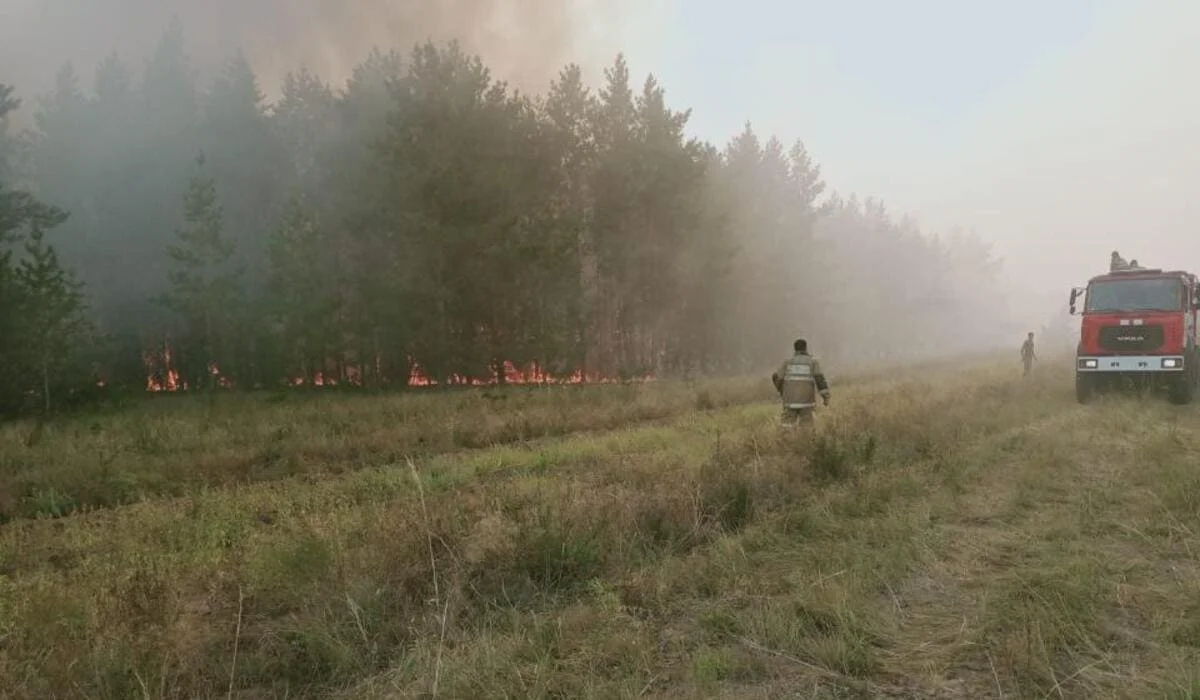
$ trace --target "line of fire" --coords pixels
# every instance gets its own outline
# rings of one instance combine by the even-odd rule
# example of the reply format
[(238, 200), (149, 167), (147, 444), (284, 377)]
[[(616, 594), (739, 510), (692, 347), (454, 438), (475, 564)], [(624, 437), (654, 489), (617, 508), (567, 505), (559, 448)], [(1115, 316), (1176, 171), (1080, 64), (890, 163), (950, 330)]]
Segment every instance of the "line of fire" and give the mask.
[[(656, 381), (655, 374), (645, 374), (622, 378), (611, 377), (578, 369), (566, 374), (555, 375), (543, 369), (535, 361), (522, 368), (507, 359), (500, 364), (500, 370), (493, 369), (490, 376), (475, 377), (452, 374), (442, 383), (427, 375), (415, 359), (410, 358), (410, 369), (404, 385), (411, 388), (444, 386), (475, 387), (506, 385), (606, 384)], [(191, 388), (175, 366), (170, 345), (165, 342), (161, 348), (143, 353), (143, 360), (147, 369), (146, 391), (152, 393), (186, 392)], [(334, 371), (318, 370), (307, 376), (296, 376), (279, 380), (280, 386), (311, 387), (363, 386), (361, 365), (345, 364)], [(234, 381), (222, 374), (216, 363), (208, 362), (208, 370), (217, 388), (230, 389), (235, 387)], [(381, 383), (388, 385), (394, 384), (385, 378)]]

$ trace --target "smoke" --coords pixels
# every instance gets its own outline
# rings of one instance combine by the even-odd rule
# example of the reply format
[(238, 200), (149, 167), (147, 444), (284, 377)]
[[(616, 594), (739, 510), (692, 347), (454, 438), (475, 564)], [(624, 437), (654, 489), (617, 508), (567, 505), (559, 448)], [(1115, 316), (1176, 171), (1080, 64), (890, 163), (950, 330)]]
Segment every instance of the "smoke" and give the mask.
[(1017, 286), (1046, 293), (1054, 309), (1065, 307), (1068, 288), (1106, 270), (1109, 252), (1115, 249), (1149, 267), (1200, 269), (1200, 211), (1193, 192), (1200, 170), (1200, 102), (1193, 84), (1200, 64), (1200, 4), (1183, 0), (1106, 3), (1088, 34), (983, 103), (959, 127), (960, 136), (951, 143), (927, 200), (928, 215), (969, 222), (985, 232), (1009, 260), (1009, 271)]
[(469, 50), (480, 54), (497, 76), (523, 89), (540, 91), (566, 62), (578, 62), (590, 71), (611, 60), (622, 44), (623, 22), (635, 5), (629, 0), (211, 0), (0, 0), (0, 80), (17, 86), (23, 95), (46, 89), (59, 66), (68, 59), (87, 77), (95, 64), (115, 50), (127, 61), (137, 62), (149, 52), (174, 15), (184, 23), (190, 53), (201, 70), (208, 70), (238, 47), (248, 55), (269, 95), (287, 72), (303, 65), (336, 84), (341, 82), (373, 46), (407, 52), (417, 41), (457, 39)]

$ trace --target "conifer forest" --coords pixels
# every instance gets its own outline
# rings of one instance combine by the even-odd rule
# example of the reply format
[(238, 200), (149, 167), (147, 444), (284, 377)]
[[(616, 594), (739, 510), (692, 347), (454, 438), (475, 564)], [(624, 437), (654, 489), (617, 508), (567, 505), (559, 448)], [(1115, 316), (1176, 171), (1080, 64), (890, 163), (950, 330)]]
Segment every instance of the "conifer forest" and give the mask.
[[(999, 263), (977, 236), (961, 231), (925, 231), (868, 194), (833, 192), (824, 183), (819, 155), (750, 126), (721, 145), (688, 136), (689, 109), (669, 104), (669, 91), (652, 76), (635, 76), (618, 55), (593, 88), (577, 65), (567, 65), (539, 95), (517, 91), (455, 42), (369, 52), (343, 85), (297, 66), (270, 101), (245, 56), (232, 54), (217, 74), (201, 75), (190, 63), (185, 28), (176, 22), (146, 59), (113, 54), (97, 66), (62, 65), (52, 90), (32, 95), (18, 85), (0, 85), (0, 409), (7, 413), (41, 411), (115, 392), (332, 386), (378, 388), (439, 384), (614, 380), (759, 371), (788, 355), (794, 337), (806, 336), (815, 352), (845, 368), (853, 363), (960, 353), (996, 334), (971, 307), (999, 294)], [(12, 116), (19, 109), (31, 114), (18, 128)]]

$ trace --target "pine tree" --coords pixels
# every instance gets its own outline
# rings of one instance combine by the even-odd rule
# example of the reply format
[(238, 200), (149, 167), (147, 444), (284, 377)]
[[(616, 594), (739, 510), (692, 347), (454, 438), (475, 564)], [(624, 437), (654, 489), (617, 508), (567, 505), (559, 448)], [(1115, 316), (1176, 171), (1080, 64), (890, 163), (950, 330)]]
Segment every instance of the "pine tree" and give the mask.
[(543, 359), (556, 376), (586, 369), (588, 348), (593, 342), (592, 315), (596, 307), (597, 279), (596, 246), (593, 237), (593, 199), (591, 187), (596, 165), (596, 154), (592, 120), (596, 109), (595, 98), (584, 84), (580, 67), (572, 63), (561, 71), (542, 104), (544, 124), (540, 138), (553, 182), (549, 187), (545, 226), (562, 258), (560, 273), (542, 293), (542, 298), (558, 300), (552, 323), (556, 337), (557, 357)]
[(602, 374), (610, 376), (626, 368), (629, 330), (627, 302), (633, 297), (628, 279), (631, 267), (627, 264), (632, 250), (630, 238), (637, 235), (634, 226), (640, 172), (636, 165), (638, 151), (634, 135), (636, 108), (626, 59), (619, 54), (611, 67), (605, 70), (605, 84), (600, 90), (592, 120), (596, 152), (596, 165), (590, 189), (593, 198), (590, 240), (594, 254), (595, 284), (589, 295), (595, 304), (591, 311), (592, 358), (589, 365)]
[(200, 127), (201, 145), (209, 172), (214, 180), (225, 214), (225, 229), (247, 263), (257, 266), (265, 263), (267, 232), (281, 202), (280, 192), (276, 186), (285, 162), (276, 140), (277, 133), (271, 129), (263, 103), (265, 98), (246, 56), (240, 50), (230, 58), (212, 84), (203, 101), (203, 116)]
[[(218, 369), (230, 355), (229, 332), (235, 324), (235, 314), (240, 296), (241, 271), (233, 264), (236, 245), (224, 235), (223, 211), (217, 199), (216, 186), (211, 178), (198, 174), (193, 177), (185, 198), (185, 225), (177, 230), (175, 243), (168, 246), (168, 255), (172, 266), (168, 274), (170, 290), (163, 301), (182, 319), (184, 332), (189, 341), (185, 346), (190, 358), (187, 362), (189, 377), (198, 384), (203, 376), (210, 387), (215, 386), (216, 378), (210, 363), (216, 363)], [(197, 165), (203, 167), (202, 157)]]
[[(68, 218), (67, 212), (39, 200), (26, 191), (14, 188), (8, 180), (7, 160), (0, 159), (0, 314), (0, 410), (8, 411), (19, 407), (24, 393), (36, 390), (46, 413), (52, 409), (51, 387), (62, 380), (72, 354), (82, 349), (88, 325), (84, 317), (85, 306), (81, 286), (59, 261), (57, 251), (44, 240), (46, 232), (62, 225)], [(9, 87), (0, 84), (0, 142), (7, 138), (6, 116), (20, 104)], [(24, 254), (18, 258), (13, 255), (19, 250)], [(64, 71), (59, 78), (71, 75)]]
[(159, 137), (186, 137), (195, 123), (198, 112), (198, 101), (194, 72), (187, 52), (183, 24), (175, 17), (160, 39), (145, 67), (141, 91), (153, 131)]
[(11, 246), (19, 235), (24, 219), (22, 210), (23, 200), (19, 193), (9, 188), (8, 181), (11, 173), (9, 163), (14, 149), (8, 131), (8, 115), (19, 107), (20, 102), (11, 86), (0, 83), (0, 412), (13, 411), (20, 403), (20, 374), (18, 354), (21, 348), (19, 297)]
[(84, 315), (86, 307), (81, 285), (72, 274), (61, 266), (54, 248), (44, 241), (45, 226), (62, 222), (67, 217), (56, 212), (49, 216), (33, 218), (25, 249), (26, 257), (20, 262), (16, 277), (24, 333), (22, 337), (29, 354), (30, 364), (38, 370), (44, 410), (49, 413), (52, 407), (51, 398), (52, 379), (67, 363), (72, 353), (78, 351), (90, 326)]
[[(583, 365), (587, 372), (688, 371), (698, 367), (748, 370), (775, 361), (797, 334), (811, 336), (823, 356), (875, 352), (895, 334), (919, 330), (931, 347), (947, 348), (971, 321), (966, 285), (998, 284), (991, 254), (966, 240), (935, 240), (876, 202), (825, 195), (820, 169), (803, 146), (746, 130), (721, 149), (685, 137), (689, 111), (672, 109), (654, 76), (635, 86), (622, 55), (607, 69), (602, 89), (590, 93), (577, 66), (566, 66), (543, 98), (531, 99), (492, 77), (485, 63), (455, 45), (424, 44), (408, 55), (372, 51), (340, 91), (302, 68), (290, 75), (274, 108), (266, 104), (246, 57), (234, 54), (203, 92), (198, 90), (180, 22), (173, 22), (147, 61), (140, 81), (113, 55), (97, 66), (90, 96), (67, 65), (26, 133), (10, 134), (2, 127), (14, 101), (11, 88), (0, 87), (0, 369), (0, 392), (30, 391), (23, 349), (18, 273), (40, 197), (72, 213), (53, 249), (62, 268), (79, 269), (100, 327), (115, 343), (109, 367), (125, 385), (145, 380), (142, 351), (174, 323), (180, 327), (173, 349), (193, 387), (210, 382), (210, 360), (248, 386), (337, 361), (339, 378), (404, 381), (412, 357), (434, 376), (487, 373), (503, 360), (536, 361), (560, 374)], [(189, 164), (197, 152), (206, 154), (208, 169), (190, 181)], [(902, 304), (929, 309), (929, 298), (943, 305), (934, 313), (892, 310)], [(271, 271), (241, 280), (237, 268)], [(153, 307), (169, 286), (170, 309)], [(288, 208), (285, 194), (304, 195)], [(844, 323), (865, 314), (875, 322)], [(888, 272), (907, 265), (902, 279)]]
[(34, 179), (41, 195), (72, 214), (62, 226), (56, 252), (65, 265), (76, 268), (90, 260), (87, 231), (92, 212), (91, 185), (97, 179), (95, 171), (99, 164), (93, 154), (96, 146), (96, 135), (88, 131), (92, 106), (82, 91), (77, 73), (71, 63), (66, 63), (57, 73), (54, 88), (49, 94), (41, 97), (34, 115), (35, 126), (31, 162)]
[(105, 155), (109, 162), (122, 164), (123, 186), (110, 195), (115, 216), (104, 232), (109, 249), (122, 248), (125, 254), (115, 259), (111, 283), (113, 295), (120, 300), (111, 313), (116, 320), (136, 318), (128, 329), (142, 335), (167, 319), (157, 317), (147, 303), (166, 291), (168, 259), (162, 254), (183, 214), (180, 193), (189, 186), (190, 169), (197, 152), (200, 110), (195, 74), (186, 50), (182, 24), (175, 19), (163, 35), (146, 64), (136, 97), (136, 110), (131, 117), (121, 147)]
[(286, 74), (281, 88), (282, 98), (273, 107), (271, 122), (288, 164), (288, 171), (284, 176), (288, 181), (286, 188), (291, 191), (299, 190), (309, 196), (315, 196), (328, 182), (328, 161), (338, 133), (338, 101), (328, 85), (306, 69)]
[(685, 259), (683, 252), (696, 246), (705, 217), (706, 163), (700, 143), (686, 138), (684, 132), (691, 111), (674, 111), (666, 105), (665, 92), (654, 77), (649, 75), (636, 102), (635, 132), (637, 139), (636, 173), (640, 174), (636, 196), (637, 214), (627, 225), (634, 235), (625, 251), (625, 275), (628, 281), (628, 317), (633, 345), (628, 351), (627, 362), (638, 373), (660, 371), (669, 339), (678, 334), (681, 320), (679, 300), (686, 284), (681, 267)]
[[(13, 169), (12, 164), (16, 154), (16, 140), (9, 131), (9, 115), (20, 107), (21, 101), (15, 95), (15, 88), (0, 82), (0, 183), (8, 182), (13, 176)], [(5, 232), (5, 220), (0, 218), (0, 236)], [(0, 208), (0, 217), (5, 216), (5, 210)], [(0, 201), (0, 206), (4, 206), (4, 202)]]
[(307, 378), (313, 378), (317, 372), (326, 373), (326, 362), (336, 354), (341, 337), (339, 326), (341, 303), (333, 257), (329, 251), (326, 234), (307, 199), (299, 196), (291, 200), (272, 235), (269, 247), (270, 273), (268, 277), (273, 320), (278, 323), (281, 347), (291, 349), (288, 370), (299, 371)]

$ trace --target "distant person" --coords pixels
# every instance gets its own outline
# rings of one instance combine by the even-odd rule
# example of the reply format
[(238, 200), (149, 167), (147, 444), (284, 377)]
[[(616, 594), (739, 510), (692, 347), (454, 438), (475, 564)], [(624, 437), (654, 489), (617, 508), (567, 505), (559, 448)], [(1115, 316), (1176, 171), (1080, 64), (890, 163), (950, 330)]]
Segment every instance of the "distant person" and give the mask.
[(1021, 358), (1023, 363), (1024, 369), (1023, 375), (1028, 375), (1031, 371), (1033, 362), (1037, 359), (1034, 344), (1034, 333), (1029, 331), (1028, 335), (1021, 348)]
[(1125, 270), (1129, 269), (1129, 265), (1120, 255), (1118, 251), (1114, 250), (1111, 254), (1110, 267), (1110, 272)]
[(772, 374), (772, 381), (783, 402), (783, 413), (782, 420), (785, 425), (801, 422), (811, 423), (816, 405), (816, 397), (819, 392), (825, 406), (829, 404), (830, 392), (818, 359), (808, 354), (806, 339), (796, 339), (793, 345), (794, 354), (782, 363), (778, 370)]

